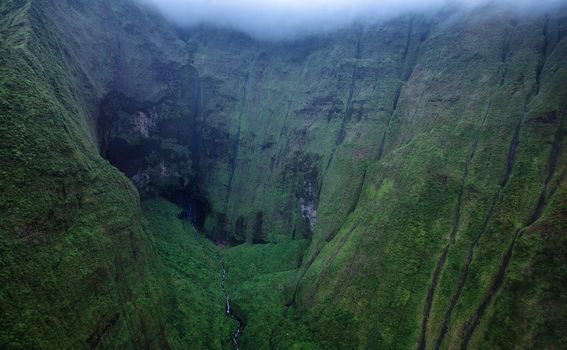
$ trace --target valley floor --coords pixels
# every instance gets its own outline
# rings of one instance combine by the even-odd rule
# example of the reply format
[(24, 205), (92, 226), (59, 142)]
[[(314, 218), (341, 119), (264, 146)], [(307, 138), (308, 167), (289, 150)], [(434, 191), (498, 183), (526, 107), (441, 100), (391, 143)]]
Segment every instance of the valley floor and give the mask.
[(154, 199), (143, 202), (148, 227), (153, 235), (159, 255), (165, 266), (169, 283), (171, 318), (168, 323), (168, 338), (181, 349), (189, 345), (195, 349), (224, 349), (233, 348), (232, 341), (234, 331), (239, 325), (226, 315), (226, 304), (222, 284), (220, 256), (226, 269), (225, 289), (231, 300), (231, 312), (246, 325), (239, 341), (242, 349), (260, 349), (264, 348), (287, 349), (296, 346), (303, 348), (318, 348), (313, 340), (309, 340), (309, 331), (303, 328), (301, 320), (295, 319), (293, 310), (286, 307), (292, 294), (298, 267), (308, 241), (294, 241), (286, 243), (258, 245), (247, 244), (228, 248), (218, 246), (208, 239), (199, 236), (190, 222), (178, 218), (182, 209), (163, 199)]

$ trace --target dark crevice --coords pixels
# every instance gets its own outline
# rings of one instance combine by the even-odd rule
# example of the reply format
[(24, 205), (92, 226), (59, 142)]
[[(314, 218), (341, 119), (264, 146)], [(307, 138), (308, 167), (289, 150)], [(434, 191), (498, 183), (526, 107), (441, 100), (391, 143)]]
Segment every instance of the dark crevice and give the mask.
[[(424, 24), (419, 33), (415, 33), (413, 29), (413, 23), (410, 28), (410, 34), (409, 38), (411, 41), (412, 38), (418, 42), (413, 44), (416, 46), (412, 50), (412, 41), (408, 42), (407, 48), (405, 52), (403, 60), (404, 66), (399, 77), (401, 81), (405, 82), (409, 81), (415, 70), (415, 69), (421, 48), (423, 44), (429, 37), (431, 30), (431, 24)], [(419, 36), (416, 39), (415, 36)]]
[(414, 20), (413, 18), (410, 20), (408, 32), (406, 39), (406, 43), (404, 49), (402, 60), (400, 61), (402, 64), (398, 69), (398, 77), (400, 80), (404, 76), (404, 72), (407, 61), (410, 48), (413, 31), (414, 24)]
[(463, 338), (463, 342), (460, 349), (467, 349), (469, 343), (471, 338), (483, 315), (491, 301), (496, 292), (499, 288), (503, 282), (506, 270), (512, 255), (513, 248), (518, 237), (521, 232), (523, 232), (523, 229), (519, 229), (516, 233), (504, 257), (494, 281), (489, 289), (488, 294), (483, 301), (470, 322), (468, 327)]
[[(272, 165), (270, 168), (270, 173), (268, 177), (270, 181), (273, 174), (274, 169), (278, 168), (281, 160), (282, 154), (287, 150), (289, 142), (289, 138), (286, 138), (285, 147), (280, 147), (275, 157), (276, 158), (272, 158)], [(288, 104), (287, 109), (281, 129), (277, 143), (278, 145), (281, 144), (281, 141), (286, 130), (287, 122), (291, 113), (292, 108), (293, 104), (293, 100), (288, 100)]]
[(358, 67), (359, 61), (361, 57), (361, 42), (363, 34), (360, 34), (358, 38), (356, 46), (355, 59), (355, 63), (349, 89), (349, 93), (347, 101), (347, 105), (345, 113), (346, 117), (342, 121), (349, 121), (352, 115), (353, 103), (353, 98), (356, 85), (356, 79), (358, 71)]
[(389, 128), (396, 110), (400, 97), (402, 88), (401, 84), (400, 86), (397, 90), (395, 95), (394, 100), (392, 112), (391, 112), (385, 127), (382, 135), (378, 152), (376, 159), (380, 161), (382, 157), (384, 152), (385, 145), (387, 134), (387, 132)]
[(201, 84), (199, 74), (198, 72), (195, 72), (195, 77), (192, 96), (192, 126), (190, 130), (191, 132), (191, 147), (192, 159), (193, 167), (198, 171), (200, 168), (200, 162), (201, 146), (203, 145), (203, 141), (201, 131), (198, 127), (199, 123), (199, 119), (201, 112)]
[(439, 336), (436, 341), (435, 346), (435, 350), (440, 348), (448, 330), (452, 313), (461, 295), (468, 276), (468, 272), (473, 258), (475, 249), (480, 239), (486, 231), (490, 220), (494, 212), (495, 207), (500, 198), (500, 190), (493, 198), (483, 222), (482, 228), (475, 237), (468, 252), (465, 265), (458, 282), (457, 289), (451, 300), (447, 311), (444, 317), (444, 321)]
[(164, 197), (179, 206), (183, 210), (178, 214), (178, 218), (182, 220), (188, 220), (196, 229), (203, 230), (206, 217), (211, 213), (211, 206), (208, 200), (204, 196), (200, 195), (198, 190), (194, 189), (193, 190), (179, 191), (174, 192)]
[(529, 104), (535, 96), (539, 93), (541, 76), (547, 60), (548, 34), (548, 20), (546, 20), (543, 33), (544, 37), (544, 43), (536, 71), (535, 83), (533, 89), (528, 95), (516, 126), (511, 145), (508, 153), (506, 171), (501, 181), (501, 187), (505, 187), (510, 177), (515, 160), (521, 131), (521, 127), (527, 113)]
[(540, 217), (545, 206), (549, 190), (549, 185), (554, 175), (555, 169), (556, 169), (563, 137), (563, 125), (565, 113), (565, 109), (561, 115), (558, 128), (556, 132), (555, 139), (550, 155), (547, 168), (548, 174), (544, 183), (544, 187), (542, 191), (535, 210), (533, 214), (528, 223), (528, 226), (536, 222), (539, 217)]
[(320, 197), (321, 195), (324, 182), (324, 180), (332, 162), (334, 158), (334, 154), (335, 154), (334, 150), (332, 151), (330, 155), (325, 168), (322, 175), (321, 179), (321, 183), (320, 183), (317, 195), (317, 202), (320, 203)]
[(314, 255), (309, 259), (305, 265), (306, 265), (301, 271), (299, 276), (295, 284), (294, 290), (292, 294), (291, 300), (287, 303), (286, 302), (285, 307), (291, 307), (295, 305), (297, 300), (297, 295), (299, 294), (300, 284), (303, 279), (316, 259), (317, 259), (321, 252), (321, 249), (317, 249)]
[(558, 128), (556, 132), (554, 146), (553, 146), (548, 165), (548, 176), (546, 179), (546, 186), (548, 186), (553, 178), (554, 172), (557, 166), (557, 162), (559, 158), (560, 153), (562, 144), (563, 144), (564, 132), (563, 128), (564, 126), (565, 117), (567, 113), (567, 105), (562, 112), (560, 117), (559, 124)]
[(522, 125), (528, 110), (528, 106), (530, 102), (535, 95), (535, 86), (527, 97), (516, 125), (513, 137), (510, 144), (506, 161), (505, 171), (500, 181), (499, 187), (497, 192), (493, 198), (486, 215), (481, 228), (470, 245), (464, 267), (459, 278), (456, 291), (451, 300), (448, 308), (445, 314), (443, 324), (439, 335), (435, 343), (436, 349), (440, 348), (448, 331), (453, 311), (459, 300), (465, 285), (467, 279), (470, 266), (474, 257), (474, 253), (482, 236), (485, 234), (497, 204), (501, 198), (503, 190), (507, 185), (512, 173), (516, 158), (517, 149), (518, 149)]
[[(305, 265), (305, 268), (303, 268), (295, 284), (294, 292), (293, 292), (291, 301), (285, 305), (288, 307), (295, 305), (297, 296), (299, 291), (299, 287), (301, 282), (314, 262), (319, 256), (321, 252), (322, 248), (317, 248), (313, 256), (309, 259)], [(346, 220), (341, 227), (336, 231), (339, 233), (346, 223)], [(382, 186), (382, 182), (380, 182), (377, 187), (379, 188)], [(302, 265), (300, 266), (303, 266), (303, 262), (302, 260)]]
[(435, 343), (435, 349), (440, 349), (449, 327), (453, 311), (461, 295), (468, 276), (469, 269), (473, 259), (475, 250), (481, 238), (486, 231), (493, 214), (496, 205), (500, 199), (501, 195), (501, 191), (499, 191), (493, 198), (483, 222), (482, 228), (475, 237), (468, 252), (464, 268), (460, 276), (456, 291), (451, 300), (448, 308), (445, 314), (443, 323), (440, 334)]
[(377, 160), (381, 160), (383, 156), (388, 131), (395, 114), (397, 110), (403, 87), (411, 77), (416, 67), (418, 55), (422, 45), (427, 39), (430, 32), (430, 28), (421, 34), (419, 41), (415, 49), (411, 50), (412, 43), (412, 39), (414, 35), (414, 22), (413, 18), (410, 22), (406, 43), (400, 66), (398, 70), (398, 77), (400, 83), (395, 93), (391, 112), (389, 116), (385, 127), (381, 137), (378, 152), (376, 158)]
[(241, 130), (247, 103), (249, 83), (254, 63), (254, 58), (250, 64), (244, 80), (242, 91), (242, 99), (239, 112), (237, 132), (232, 147), (232, 156), (230, 164), (230, 173), (228, 182), (227, 189), (225, 204), (225, 208), (224, 212), (227, 213), (234, 178), (238, 164), (239, 151), (241, 138)]
[(358, 67), (359, 61), (361, 57), (361, 41), (363, 36), (363, 32), (361, 32), (358, 37), (356, 44), (355, 53), (354, 57), (355, 61), (352, 75), (351, 80), (349, 87), (348, 95), (346, 107), (339, 132), (338, 132), (336, 140), (336, 147), (343, 143), (346, 136), (346, 132), (345, 129), (346, 125), (351, 119), (353, 111), (353, 99), (356, 86), (356, 79), (358, 71)]
[(550, 43), (549, 42), (549, 18), (546, 18), (543, 30), (543, 34), (544, 40), (543, 46), (540, 58), (536, 71), (536, 76), (535, 95), (538, 95), (540, 91), (541, 79), (542, 73), (549, 54), (548, 51)]
[(316, 282), (312, 289), (313, 291), (317, 290), (321, 283), (324, 281), (333, 261), (334, 261), (346, 244), (350, 239), (355, 230), (356, 230), (357, 226), (355, 225), (341, 238), (335, 249), (332, 253), (327, 259), (322, 272), (318, 276)]
[[(358, 187), (357, 191), (351, 206), (347, 212), (344, 218), (348, 218), (355, 210), (359, 203), (363, 188), (365, 181), (366, 181), (367, 169), (364, 169), (361, 182)], [(334, 238), (337, 233), (341, 230), (343, 226), (346, 222), (344, 222), (339, 228), (334, 230), (325, 237), (325, 241), (329, 242), (330, 241)], [(318, 202), (320, 201), (320, 198), (317, 198)]]
[[(403, 65), (399, 71), (399, 79), (403, 81), (409, 80), (415, 68), (418, 54), (422, 44), (426, 41), (429, 35), (430, 28), (420, 36), (418, 45), (415, 50), (409, 69), (406, 70), (411, 46), (411, 41), (413, 30), (413, 20), (412, 20), (408, 34), (408, 40), (405, 47), (403, 57)], [(321, 252), (321, 248), (318, 248), (309, 260), (304, 268), (301, 272), (297, 280), (291, 301), (286, 306), (291, 306), (295, 305), (297, 296), (299, 292), (299, 287), (301, 282), (315, 260), (317, 259)], [(332, 151), (322, 176), (318, 194), (318, 201), (319, 201), (322, 190), (324, 180), (332, 162), (336, 151), (336, 146)], [(392, 119), (396, 108), (397, 109), (403, 83), (402, 83), (396, 93), (393, 104), (393, 109), (388, 122), (388, 127)], [(360, 42), (362, 38), (362, 33), (357, 44), (356, 54), (357, 62), (360, 58)], [(386, 132), (388, 128), (387, 126), (382, 137), (381, 144), (385, 143)], [(355, 79), (357, 66), (355, 66), (355, 70), (352, 77)], [(383, 153), (383, 144), (380, 152), (379, 153)], [(354, 91), (354, 85), (351, 86)], [(351, 104), (352, 100), (348, 102)], [(347, 105), (347, 112), (349, 109)]]
[(347, 271), (346, 275), (347, 281), (343, 282), (342, 285), (342, 290), (336, 294), (340, 297), (343, 297), (345, 294), (349, 286), (352, 286), (351, 281), (352, 277), (356, 275), (354, 268), (356, 259), (359, 257), (359, 252), (362, 245), (362, 239), (360, 239), (356, 246), (349, 265)]
[[(320, 281), (323, 280), (332, 261), (336, 258), (351, 236), (356, 226), (351, 229), (347, 235), (341, 239), (339, 244), (334, 252), (328, 260), (323, 272), (320, 275), (318, 281), (316, 285), (320, 284)], [(364, 184), (366, 180), (367, 170), (365, 169), (359, 186), (356, 193), (353, 203), (346, 216), (348, 218), (355, 210), (358, 205), (363, 190)], [(334, 234), (326, 238), (327, 242), (334, 238)], [(340, 232), (340, 228), (339, 230), (336, 232)]]
[(548, 191), (549, 185), (555, 173), (557, 162), (562, 144), (563, 134), (563, 124), (566, 108), (562, 112), (552, 148), (547, 165), (547, 175), (537, 204), (532, 215), (525, 225), (516, 231), (512, 240), (503, 258), (498, 271), (489, 289), (487, 294), (472, 318), (467, 322), (462, 344), (461, 349), (466, 350), (473, 335), (489, 305), (502, 285), (517, 241), (527, 229), (535, 223), (541, 216), (548, 201)]
[(336, 136), (335, 145), (331, 151), (327, 164), (324, 170), (321, 178), (321, 182), (318, 191), (318, 201), (320, 196), (325, 178), (327, 173), (334, 158), (337, 148), (343, 143), (346, 136), (346, 132), (345, 130), (346, 124), (350, 119), (351, 114), (352, 116), (352, 108), (354, 93), (356, 85), (356, 77), (358, 70), (358, 64), (361, 57), (361, 43), (363, 35), (363, 32), (361, 32), (358, 37), (354, 54), (355, 62), (352, 75), (351, 82), (349, 86), (349, 93), (343, 119), (339, 131)]
[(528, 108), (527, 109), (528, 102), (531, 98), (529, 96), (520, 114), (520, 117), (517, 122), (512, 140), (509, 149), (506, 162), (506, 169), (504, 174), (500, 182), (500, 187), (506, 187), (511, 175), (515, 162), (521, 131), (521, 127), (526, 115)]
[(548, 54), (547, 52), (548, 48), (548, 30), (549, 20), (547, 19), (545, 23), (543, 32), (544, 38), (544, 44), (536, 70), (535, 83), (531, 91), (528, 95), (516, 126), (511, 145), (510, 146), (507, 161), (506, 171), (501, 181), (501, 187), (505, 187), (511, 175), (512, 169), (514, 164), (518, 146), (519, 146), (519, 140), (521, 131), (521, 127), (527, 113), (528, 107), (532, 100), (539, 92), (542, 73), (546, 63)]
[(103, 325), (93, 332), (86, 341), (90, 349), (94, 349), (99, 348), (102, 340), (107, 336), (108, 336), (111, 330), (116, 327), (120, 318), (120, 314), (116, 312), (109, 320), (105, 320)]
[(355, 198), (355, 199), (352, 204), (352, 205), (347, 214), (347, 217), (355, 211), (356, 207), (357, 207), (361, 197), (365, 182), (366, 181), (367, 169), (365, 169), (359, 186), (356, 193)]
[(449, 251), (455, 241), (457, 233), (459, 229), (461, 218), (462, 204), (462, 200), (464, 189), (468, 176), (470, 163), (474, 158), (482, 132), (488, 116), (491, 104), (489, 101), (479, 126), (474, 140), (464, 165), (463, 175), (457, 192), (455, 209), (452, 227), (449, 236), (449, 240), (445, 246), (443, 252), (436, 265), (432, 278), (424, 309), (421, 330), (420, 341), (418, 347), (420, 349), (426, 349), (426, 336), (432, 305), (439, 279), (444, 268)]
[(279, 139), (280, 141), (283, 136), (287, 122), (288, 119), (292, 108), (293, 102), (293, 100), (288, 100), (288, 104), (287, 109), (282, 126), (281, 130), (280, 131)]
[(515, 31), (515, 23), (513, 23), (513, 27), (506, 40), (502, 49), (501, 56), (502, 73), (500, 83), (501, 88), (504, 84), (508, 71), (508, 64), (507, 64), (510, 54), (511, 49), (510, 48), (512, 39), (513, 39)]

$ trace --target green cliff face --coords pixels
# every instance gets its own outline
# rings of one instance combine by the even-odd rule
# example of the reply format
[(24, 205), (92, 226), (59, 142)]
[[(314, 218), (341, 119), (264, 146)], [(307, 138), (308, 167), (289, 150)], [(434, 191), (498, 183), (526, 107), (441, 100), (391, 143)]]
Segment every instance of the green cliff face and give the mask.
[(95, 129), (100, 102), (105, 95), (116, 90), (145, 101), (158, 101), (168, 88), (160, 72), (150, 69), (157, 64), (176, 71), (187, 65), (185, 46), (161, 22), (124, 2), (90, 2), (3, 1), (1, 5), (0, 104), (1, 115), (0, 138), (0, 347), (4, 349), (167, 348), (177, 345), (166, 335), (168, 312), (171, 308), (163, 266), (158, 259), (151, 235), (145, 227), (137, 190), (127, 178), (100, 156)]
[[(261, 43), (231, 32), (197, 29), (183, 34), (193, 51), (202, 89), (201, 125), (204, 140), (211, 140), (201, 155), (212, 212), (205, 227), (218, 235), (225, 231), (232, 240), (285, 242), (296, 239), (312, 239), (295, 280), (295, 292), (288, 293), (286, 303), (297, 308), (322, 348), (390, 348), (475, 346), (508, 348), (520, 343), (540, 348), (563, 342), (555, 327), (565, 322), (565, 312), (554, 309), (561, 303), (553, 290), (561, 290), (561, 258), (547, 249), (564, 245), (563, 175), (566, 163), (563, 149), (564, 117), (567, 100), (563, 14), (517, 18), (492, 7), (465, 14), (450, 11), (434, 18), (407, 17), (371, 28), (357, 28), (291, 43)], [(280, 332), (281, 324), (259, 333), (245, 332), (245, 340)], [(542, 274), (541, 268), (549, 264), (553, 271)]]
[[(246, 324), (239, 343), (243, 349), (561, 348), (566, 346), (565, 254), (567, 222), (566, 151), (567, 71), (566, 8), (546, 15), (517, 16), (492, 6), (465, 13), (450, 9), (433, 16), (406, 16), (377, 25), (346, 29), (326, 35), (287, 42), (260, 42), (234, 32), (203, 27), (177, 32), (157, 16), (126, 1), (13, 1), (0, 4), (0, 348), (196, 348), (228, 349), (236, 324), (225, 313), (225, 301), (221, 289), (221, 256), (227, 268), (226, 286), (235, 316)], [(193, 221), (219, 247), (196, 233), (189, 220)]]

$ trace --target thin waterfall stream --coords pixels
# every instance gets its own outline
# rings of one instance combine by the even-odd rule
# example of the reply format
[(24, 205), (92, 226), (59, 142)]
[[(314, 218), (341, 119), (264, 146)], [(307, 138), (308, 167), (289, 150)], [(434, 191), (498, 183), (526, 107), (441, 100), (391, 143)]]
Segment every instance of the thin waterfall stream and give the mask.
[(232, 335), (232, 341), (234, 345), (236, 350), (239, 350), (239, 345), (238, 340), (241, 334), (243, 326), (243, 322), (239, 318), (235, 316), (231, 308), (230, 301), (230, 297), (225, 288), (226, 270), (223, 259), (220, 255), (218, 256), (221, 266), (221, 288), (226, 302), (226, 306), (225, 310), (227, 315), (232, 319), (238, 323), (238, 326)]
[[(231, 338), (234, 348), (234, 349), (239, 350), (239, 343), (238, 341), (244, 327), (243, 321), (238, 318), (233, 312), (230, 302), (230, 297), (226, 289), (225, 284), (227, 273), (223, 258), (219, 251), (217, 254), (217, 260), (219, 261), (221, 268), (221, 278), (220, 285), (225, 301), (225, 312), (228, 317), (238, 323), (238, 327), (233, 331)], [(195, 238), (198, 243), (205, 249), (199, 232), (195, 226), (193, 221), (195, 215), (193, 207), (189, 205), (188, 212), (188, 219), (195, 233)]]

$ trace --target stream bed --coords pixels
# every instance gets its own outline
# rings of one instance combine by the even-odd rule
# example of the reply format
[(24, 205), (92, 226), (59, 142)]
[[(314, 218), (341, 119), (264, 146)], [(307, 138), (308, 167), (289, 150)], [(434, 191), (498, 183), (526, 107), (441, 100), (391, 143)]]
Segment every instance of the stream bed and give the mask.
[[(226, 268), (221, 254), (218, 251), (217, 256), (217, 260), (219, 261), (221, 269), (221, 276), (220, 285), (223, 295), (225, 302), (225, 314), (231, 319), (237, 322), (238, 326), (231, 335), (231, 339), (234, 349), (239, 350), (239, 338), (242, 333), (244, 326), (244, 322), (235, 315), (231, 306), (230, 302), (231, 300), (225, 286), (225, 282), (227, 274)], [(199, 232), (193, 224), (192, 226), (195, 233), (195, 238), (200, 245), (205, 248), (201, 240), (201, 236)]]
[(229, 317), (238, 323), (238, 327), (236, 329), (232, 334), (232, 341), (234, 346), (236, 350), (239, 350), (239, 345), (238, 341), (242, 331), (243, 327), (243, 322), (236, 316), (234, 314), (231, 308), (230, 301), (230, 297), (225, 288), (226, 270), (223, 258), (219, 255), (219, 259), (221, 266), (221, 287), (225, 300), (225, 311), (228, 317)]

